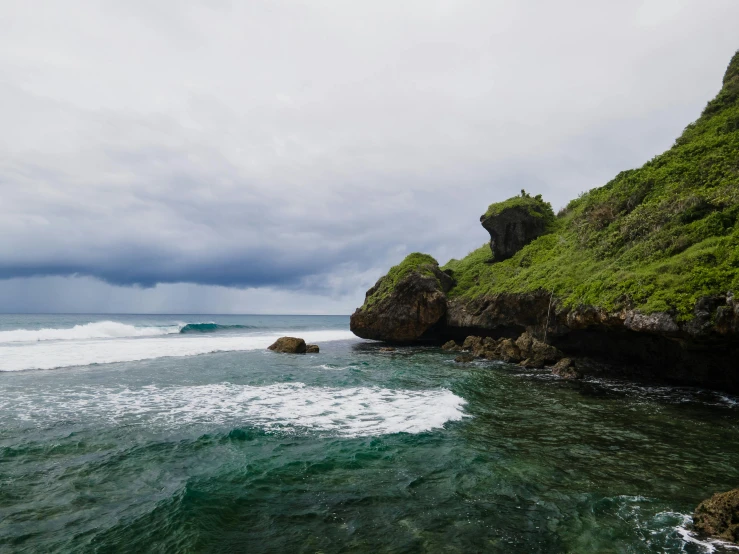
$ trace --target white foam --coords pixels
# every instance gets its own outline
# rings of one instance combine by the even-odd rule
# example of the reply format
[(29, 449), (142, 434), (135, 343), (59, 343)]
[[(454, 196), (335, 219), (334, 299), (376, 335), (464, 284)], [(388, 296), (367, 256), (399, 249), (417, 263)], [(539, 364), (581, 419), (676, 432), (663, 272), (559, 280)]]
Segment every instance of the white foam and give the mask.
[(0, 343), (32, 342), (56, 340), (79, 340), (99, 338), (112, 338), (131, 337), (154, 336), (178, 333), (184, 324), (180, 324), (160, 327), (154, 326), (137, 327), (133, 325), (107, 320), (105, 321), (93, 322), (68, 328), (46, 328), (37, 330), (17, 329), (6, 331), (0, 331)]
[(703, 549), (708, 553), (712, 553), (716, 551), (716, 546), (726, 550), (739, 550), (739, 546), (734, 545), (717, 539), (709, 539), (701, 540), (696, 537), (689, 529), (692, 524), (692, 516), (673, 512), (662, 512), (656, 516), (670, 516), (682, 519), (681, 524), (675, 527), (675, 530), (686, 544), (689, 543), (697, 545)]
[(88, 420), (114, 424), (174, 427), (201, 423), (257, 426), (265, 430), (296, 431), (318, 431), (346, 437), (367, 436), (396, 433), (419, 433), (442, 427), (448, 421), (457, 421), (464, 417), (462, 409), (466, 402), (448, 390), (396, 390), (373, 387), (335, 388), (307, 386), (301, 383), (282, 383), (265, 386), (253, 386), (225, 383), (196, 386), (161, 388), (153, 385), (136, 390), (87, 387), (82, 389), (44, 393), (36, 392), (32, 395), (0, 394), (0, 401), (13, 402), (15, 417), (35, 423), (53, 423), (63, 420)]
[[(34, 369), (51, 369), (75, 366), (144, 360), (165, 357), (191, 356), (213, 352), (254, 350), (265, 349), (279, 337), (290, 333), (284, 332), (266, 335), (231, 335), (227, 336), (197, 335), (180, 335), (164, 337), (136, 338), (121, 338), (109, 340), (48, 341), (43, 342), (0, 345), (0, 371), (16, 371)], [(316, 343), (356, 338), (350, 331), (336, 330), (303, 332), (300, 334), (307, 342)]]

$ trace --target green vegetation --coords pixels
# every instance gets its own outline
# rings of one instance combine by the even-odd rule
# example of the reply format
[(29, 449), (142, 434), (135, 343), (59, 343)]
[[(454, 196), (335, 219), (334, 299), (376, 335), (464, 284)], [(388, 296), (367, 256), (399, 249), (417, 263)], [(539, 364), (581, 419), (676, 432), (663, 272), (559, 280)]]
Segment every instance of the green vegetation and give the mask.
[(554, 221), (555, 217), (550, 203), (544, 201), (540, 195), (532, 197), (523, 189), (520, 195), (501, 202), (491, 204), (483, 217), (488, 217), (500, 215), (505, 210), (515, 208), (522, 208), (532, 216), (546, 219), (548, 224)]
[(399, 282), (412, 272), (420, 273), (422, 275), (433, 277), (438, 280), (433, 270), (438, 267), (438, 263), (432, 256), (425, 254), (416, 252), (408, 255), (400, 264), (393, 266), (383, 278), (370, 290), (363, 306), (365, 310), (386, 297), (392, 292)]
[[(448, 295), (452, 297), (470, 297), (499, 292), (526, 292), (542, 289), (552, 292), (567, 305), (597, 305), (612, 310), (629, 304), (644, 312), (669, 311), (684, 320), (690, 318), (696, 301), (700, 296), (739, 292), (739, 51), (730, 62), (720, 93), (706, 107), (700, 118), (685, 129), (672, 148), (635, 170), (624, 171), (603, 187), (592, 190), (573, 201), (552, 220), (552, 233), (538, 238), (505, 262), (489, 264), (490, 252), (486, 244), (461, 260), (451, 260), (445, 267), (453, 271), (458, 284)], [(523, 195), (491, 206), (485, 215), (494, 215), (506, 207), (521, 206), (531, 210), (536, 206), (547, 205), (540, 198)]]

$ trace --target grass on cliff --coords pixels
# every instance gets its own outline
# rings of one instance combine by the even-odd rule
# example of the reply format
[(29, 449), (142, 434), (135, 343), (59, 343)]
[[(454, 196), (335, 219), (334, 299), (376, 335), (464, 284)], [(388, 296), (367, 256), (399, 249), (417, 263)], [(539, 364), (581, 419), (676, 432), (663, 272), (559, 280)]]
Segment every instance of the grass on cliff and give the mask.
[(438, 263), (432, 256), (425, 254), (416, 252), (410, 254), (398, 265), (392, 267), (385, 276), (380, 279), (373, 289), (370, 290), (363, 307), (365, 309), (369, 308), (389, 295), (395, 288), (400, 281), (412, 272), (416, 272), (422, 275), (430, 276), (436, 278), (433, 270), (438, 267)]
[(494, 203), (489, 206), (483, 217), (490, 217), (500, 215), (503, 211), (513, 208), (519, 208), (524, 210), (529, 214), (535, 217), (545, 219), (548, 225), (554, 221), (555, 217), (550, 203), (546, 202), (542, 199), (541, 195), (531, 196), (523, 189), (520, 195), (501, 202)]
[[(611, 309), (631, 305), (646, 313), (665, 311), (674, 313), (681, 319), (689, 319), (696, 301), (700, 296), (739, 292), (739, 51), (731, 61), (718, 96), (708, 104), (699, 119), (688, 126), (670, 149), (637, 169), (622, 172), (603, 187), (592, 190), (573, 201), (553, 221), (550, 233), (537, 239), (506, 261), (489, 264), (490, 250), (486, 244), (460, 260), (452, 260), (443, 268), (453, 270), (457, 283), (448, 296), (463, 298), (501, 292), (526, 292), (542, 289), (552, 292), (567, 305), (593, 305)], [(522, 201), (518, 197), (491, 207)]]

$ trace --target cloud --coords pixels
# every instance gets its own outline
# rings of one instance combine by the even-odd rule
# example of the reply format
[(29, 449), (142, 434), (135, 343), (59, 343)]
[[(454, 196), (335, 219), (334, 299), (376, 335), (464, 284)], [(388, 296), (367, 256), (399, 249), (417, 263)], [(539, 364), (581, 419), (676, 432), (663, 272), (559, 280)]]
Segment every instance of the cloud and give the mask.
[(368, 285), (411, 250), (427, 251), (442, 260), (463, 255), (486, 240), (477, 220), (487, 205), (525, 189), (542, 194), (556, 206), (663, 151), (719, 88), (724, 67), (737, 46), (734, 25), (739, 12), (736, 2), (717, 0), (708, 11), (700, 2), (541, 2), (251, 2), (189, 1), (137, 2), (5, 3), (0, 25), (0, 279), (62, 287), (62, 279), (98, 279), (113, 286), (147, 286), (151, 293), (130, 289), (141, 298), (165, 297), (165, 284), (188, 283), (238, 296), (259, 288), (267, 294), (316, 295), (355, 306)]

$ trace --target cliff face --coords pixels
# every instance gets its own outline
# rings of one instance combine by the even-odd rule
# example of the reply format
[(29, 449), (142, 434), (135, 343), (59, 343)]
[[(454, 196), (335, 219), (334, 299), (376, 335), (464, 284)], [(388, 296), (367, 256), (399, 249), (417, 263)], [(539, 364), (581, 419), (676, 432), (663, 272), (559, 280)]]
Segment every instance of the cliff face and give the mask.
[[(438, 277), (434, 279), (434, 310), (415, 307), (424, 323), (412, 331), (414, 303), (408, 299), (408, 287), (395, 293), (387, 286), (398, 281), (389, 272), (381, 305), (372, 294), (352, 317), (352, 329), (361, 336), (383, 340), (408, 340), (436, 337), (461, 340), (468, 335), (514, 338), (525, 332), (554, 345), (565, 354), (589, 360), (583, 367), (653, 376), (667, 380), (739, 390), (739, 220), (739, 51), (728, 66), (721, 90), (669, 150), (635, 170), (625, 171), (601, 188), (594, 189), (573, 201), (555, 217), (546, 201), (526, 194), (490, 206), (480, 220), (492, 239), (489, 244), (433, 270), (454, 279), (443, 286)], [(362, 333), (360, 324), (370, 316), (385, 322), (380, 333)], [(398, 317), (399, 305), (404, 316), (402, 339), (388, 331), (392, 319)], [(424, 302), (430, 302), (429, 290), (424, 290)]]

